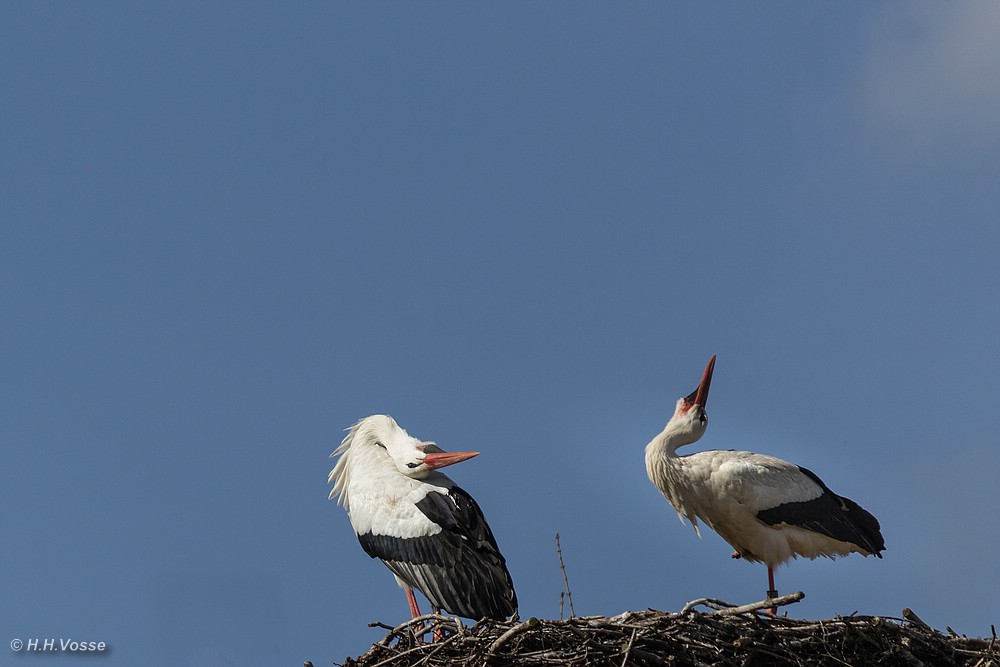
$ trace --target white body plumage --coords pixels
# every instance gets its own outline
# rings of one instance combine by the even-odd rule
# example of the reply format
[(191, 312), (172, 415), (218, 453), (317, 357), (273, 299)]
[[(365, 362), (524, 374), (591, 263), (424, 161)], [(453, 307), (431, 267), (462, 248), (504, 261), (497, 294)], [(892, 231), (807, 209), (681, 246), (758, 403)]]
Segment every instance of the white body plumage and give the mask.
[(769, 525), (758, 518), (759, 513), (792, 503), (815, 501), (824, 494), (824, 488), (793, 464), (777, 458), (746, 451), (706, 451), (684, 456), (665, 456), (653, 447), (647, 449), (646, 463), (649, 476), (676, 510), (679, 517), (689, 519), (697, 534), (699, 519), (718, 533), (745, 559), (775, 567), (799, 555), (807, 558), (847, 556), (852, 551), (869, 555), (873, 552), (850, 542), (833, 538), (820, 532), (785, 522)]

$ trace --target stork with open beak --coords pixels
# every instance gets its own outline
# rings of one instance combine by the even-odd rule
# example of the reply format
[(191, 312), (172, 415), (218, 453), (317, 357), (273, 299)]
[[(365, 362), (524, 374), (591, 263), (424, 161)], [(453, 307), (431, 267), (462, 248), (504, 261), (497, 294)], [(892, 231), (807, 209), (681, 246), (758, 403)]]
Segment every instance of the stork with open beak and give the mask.
[(475, 457), (479, 452), (445, 452), (435, 444), (414, 439), (388, 415), (371, 415), (354, 424), (332, 456), (340, 456), (327, 480), (334, 485), (329, 498), (337, 497), (347, 511), (352, 526), (364, 551), (372, 558), (380, 558), (393, 573), (399, 585), (405, 590), (412, 618), (420, 615), (413, 589), (421, 590), (433, 607), (474, 620), (489, 618), (502, 620), (517, 612), (517, 601), (511, 577), (487, 521), (475, 500), (438, 469)]
[(845, 556), (852, 552), (880, 557), (885, 547), (878, 520), (855, 502), (832, 492), (817, 475), (807, 469), (777, 458), (752, 452), (712, 450), (677, 456), (676, 449), (700, 439), (707, 429), (706, 405), (716, 359), (713, 354), (696, 390), (677, 401), (674, 414), (661, 433), (646, 446), (645, 459), (648, 477), (675, 509), (682, 522), (687, 518), (700, 537), (698, 518), (709, 526), (735, 549), (733, 557), (766, 564), (768, 568), (768, 598), (776, 598), (773, 569), (799, 555), (808, 558)]

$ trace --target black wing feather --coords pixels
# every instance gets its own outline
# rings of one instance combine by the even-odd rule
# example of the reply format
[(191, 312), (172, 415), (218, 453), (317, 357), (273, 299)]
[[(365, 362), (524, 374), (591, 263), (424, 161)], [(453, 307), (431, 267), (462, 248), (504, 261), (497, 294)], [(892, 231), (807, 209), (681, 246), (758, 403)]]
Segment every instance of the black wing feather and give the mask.
[(425, 595), (432, 604), (453, 614), (477, 620), (486, 617), (502, 620), (517, 612), (517, 600), (511, 577), (492, 533), (479, 506), (471, 496), (459, 487), (453, 485), (447, 494), (431, 491), (415, 506), (430, 520), (442, 527), (442, 531), (434, 535), (406, 539), (368, 533), (359, 536), (360, 544), (370, 556), (382, 559), (392, 572)]
[(880, 524), (873, 515), (852, 500), (833, 493), (817, 475), (808, 469), (799, 466), (799, 470), (819, 485), (824, 492), (818, 497), (810, 501), (786, 503), (758, 512), (756, 517), (769, 525), (785, 524), (799, 526), (828, 536), (834, 539), (851, 543), (881, 558), (881, 553), (885, 548), (884, 539), (880, 531)]

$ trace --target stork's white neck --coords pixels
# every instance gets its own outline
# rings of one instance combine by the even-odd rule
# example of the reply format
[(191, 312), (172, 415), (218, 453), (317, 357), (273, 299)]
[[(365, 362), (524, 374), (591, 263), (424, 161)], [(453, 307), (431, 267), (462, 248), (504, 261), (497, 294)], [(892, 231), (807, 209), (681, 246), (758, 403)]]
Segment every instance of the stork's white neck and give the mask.
[(688, 511), (689, 502), (685, 498), (685, 491), (698, 485), (691, 485), (690, 472), (690, 458), (677, 456), (676, 451), (679, 447), (695, 442), (705, 432), (705, 423), (690, 410), (682, 413), (679, 408), (674, 416), (662, 431), (645, 448), (645, 461), (648, 477), (678, 512), (678, 516), (686, 516), (696, 526), (694, 515)]
[(646, 452), (647, 456), (652, 455), (662, 457), (677, 458), (676, 450), (680, 447), (695, 441), (698, 438), (691, 438), (691, 433), (676, 430), (670, 428), (672, 423), (668, 423), (664, 430), (653, 439), (646, 447)]
[(680, 447), (698, 441), (705, 431), (707, 426), (707, 421), (702, 418), (703, 413), (698, 406), (690, 407), (684, 405), (682, 401), (678, 401), (678, 405), (673, 416), (666, 425), (661, 433), (656, 436), (646, 447), (647, 461), (650, 457), (677, 458), (676, 451)]

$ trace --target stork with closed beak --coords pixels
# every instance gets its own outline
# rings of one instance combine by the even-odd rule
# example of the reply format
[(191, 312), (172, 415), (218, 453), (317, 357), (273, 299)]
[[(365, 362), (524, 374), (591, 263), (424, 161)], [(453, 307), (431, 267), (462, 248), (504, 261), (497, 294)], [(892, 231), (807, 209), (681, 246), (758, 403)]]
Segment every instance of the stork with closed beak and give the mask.
[(437, 469), (475, 457), (479, 452), (445, 452), (434, 444), (413, 438), (388, 415), (371, 415), (354, 424), (332, 456), (340, 456), (327, 480), (334, 485), (329, 498), (337, 497), (347, 511), (352, 526), (364, 551), (372, 558), (380, 558), (393, 573), (399, 585), (405, 590), (412, 618), (420, 615), (413, 589), (419, 589), (434, 607), (473, 620), (488, 618), (502, 620), (517, 612), (517, 601), (511, 577), (493, 535), (477, 502)]
[(880, 557), (885, 547), (878, 520), (854, 501), (833, 493), (817, 475), (807, 469), (777, 458), (752, 452), (712, 450), (677, 456), (676, 449), (700, 439), (707, 429), (706, 405), (716, 359), (713, 355), (696, 390), (677, 401), (674, 414), (661, 433), (646, 446), (645, 459), (648, 477), (675, 509), (682, 522), (686, 516), (699, 535), (698, 518), (709, 526), (735, 549), (733, 557), (767, 564), (770, 599), (776, 597), (773, 569), (799, 555), (808, 558), (845, 556), (852, 552)]

